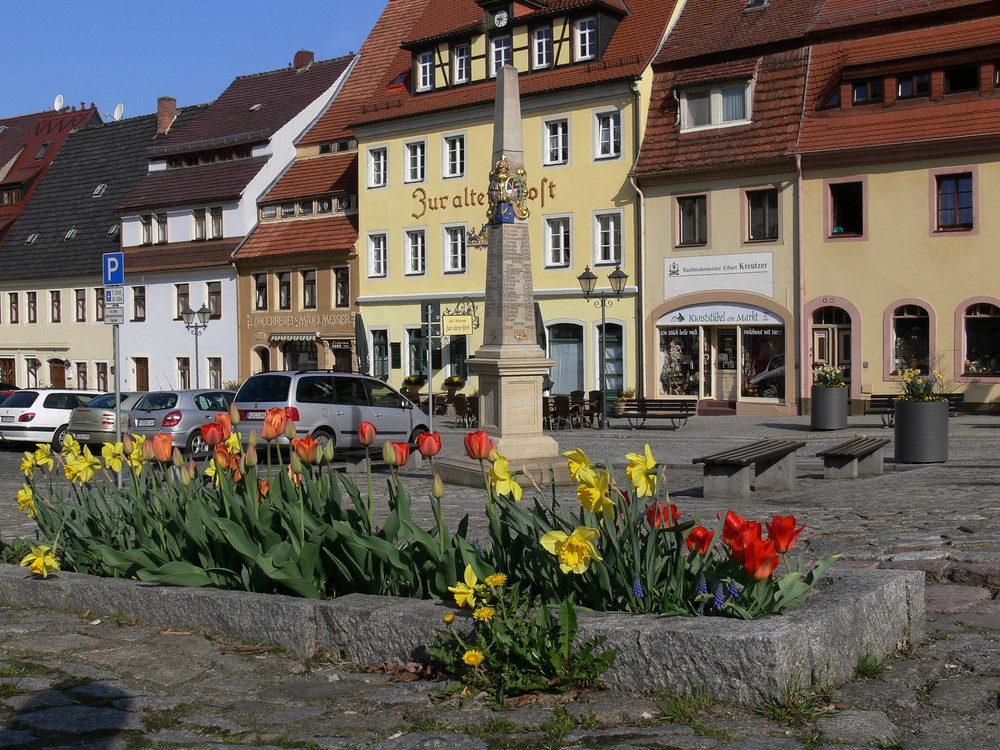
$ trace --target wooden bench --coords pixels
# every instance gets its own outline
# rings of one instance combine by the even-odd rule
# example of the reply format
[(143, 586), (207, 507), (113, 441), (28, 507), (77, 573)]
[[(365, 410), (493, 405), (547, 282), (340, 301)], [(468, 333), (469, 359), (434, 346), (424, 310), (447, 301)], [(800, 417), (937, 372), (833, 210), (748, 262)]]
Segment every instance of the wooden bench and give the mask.
[(866, 402), (864, 410), (864, 415), (876, 414), (881, 416), (882, 425), (892, 427), (894, 423), (895, 403), (897, 396), (896, 394), (872, 394)]
[(805, 442), (782, 439), (766, 439), (739, 447), (692, 459), (693, 464), (704, 463), (703, 482), (703, 497), (708, 498), (729, 498), (748, 499), (751, 494), (751, 472), (755, 490), (770, 490), (789, 491), (795, 489), (796, 471), (796, 450), (805, 446)]
[(949, 404), (949, 416), (957, 416), (964, 413), (964, 393), (949, 393), (944, 394)]
[(816, 454), (824, 459), (824, 479), (840, 479), (879, 475), (883, 473), (884, 448), (891, 442), (888, 438), (876, 438), (860, 436), (848, 440)]
[(674, 428), (678, 429), (686, 424), (688, 418), (696, 414), (698, 400), (694, 398), (684, 399), (653, 399), (641, 398), (627, 399), (616, 402), (616, 412), (607, 414), (609, 418), (622, 418), (627, 419), (630, 426), (634, 429), (642, 426), (647, 419), (669, 419)]

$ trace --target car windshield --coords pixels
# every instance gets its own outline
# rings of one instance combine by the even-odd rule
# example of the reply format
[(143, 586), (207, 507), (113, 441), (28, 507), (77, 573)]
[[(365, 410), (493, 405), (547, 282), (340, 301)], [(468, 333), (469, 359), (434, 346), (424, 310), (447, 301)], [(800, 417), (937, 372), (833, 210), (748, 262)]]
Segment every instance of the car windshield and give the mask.
[(151, 411), (167, 409), (171, 409), (175, 407), (178, 401), (178, 394), (170, 392), (152, 393), (145, 396), (135, 408), (142, 410)]
[(236, 397), (236, 401), (241, 402), (251, 401), (256, 402), (283, 402), (288, 400), (289, 390), (291, 379), (285, 375), (260, 375), (249, 378), (242, 386)]
[(34, 402), (39, 393), (32, 391), (19, 391), (8, 397), (3, 403), (3, 407), (30, 407)]

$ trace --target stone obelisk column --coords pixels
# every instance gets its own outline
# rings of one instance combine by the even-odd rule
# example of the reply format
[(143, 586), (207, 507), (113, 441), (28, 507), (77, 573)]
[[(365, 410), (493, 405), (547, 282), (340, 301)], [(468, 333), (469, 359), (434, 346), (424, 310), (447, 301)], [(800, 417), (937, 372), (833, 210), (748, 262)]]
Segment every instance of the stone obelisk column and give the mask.
[[(549, 481), (549, 465), (554, 465), (560, 477), (566, 470), (556, 440), (542, 433), (542, 378), (554, 364), (538, 345), (536, 335), (530, 247), (527, 219), (528, 212), (517, 70), (506, 65), (498, 73), (489, 193), (490, 198), (483, 344), (467, 362), (470, 371), (478, 375), (480, 412), (480, 427), (494, 439), (500, 452), (510, 460), (512, 469), (519, 469), (533, 476), (538, 483)], [(482, 482), (477, 464), (472, 475), (472, 483)]]

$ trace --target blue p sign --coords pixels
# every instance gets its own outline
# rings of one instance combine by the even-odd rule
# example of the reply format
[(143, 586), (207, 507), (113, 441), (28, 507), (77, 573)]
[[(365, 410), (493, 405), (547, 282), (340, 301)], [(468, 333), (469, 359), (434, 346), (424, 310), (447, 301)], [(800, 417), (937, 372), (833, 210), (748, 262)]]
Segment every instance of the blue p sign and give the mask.
[(109, 286), (124, 285), (124, 252), (103, 253), (103, 285)]

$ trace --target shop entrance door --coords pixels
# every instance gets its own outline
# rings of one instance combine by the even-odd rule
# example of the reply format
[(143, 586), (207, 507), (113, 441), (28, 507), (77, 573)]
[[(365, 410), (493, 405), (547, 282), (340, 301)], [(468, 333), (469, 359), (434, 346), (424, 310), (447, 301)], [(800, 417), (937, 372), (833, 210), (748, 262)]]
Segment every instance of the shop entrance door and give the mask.
[(724, 401), (735, 401), (737, 397), (738, 380), (737, 331), (736, 327), (716, 327), (711, 329), (713, 342), (715, 367), (715, 389), (714, 398)]

